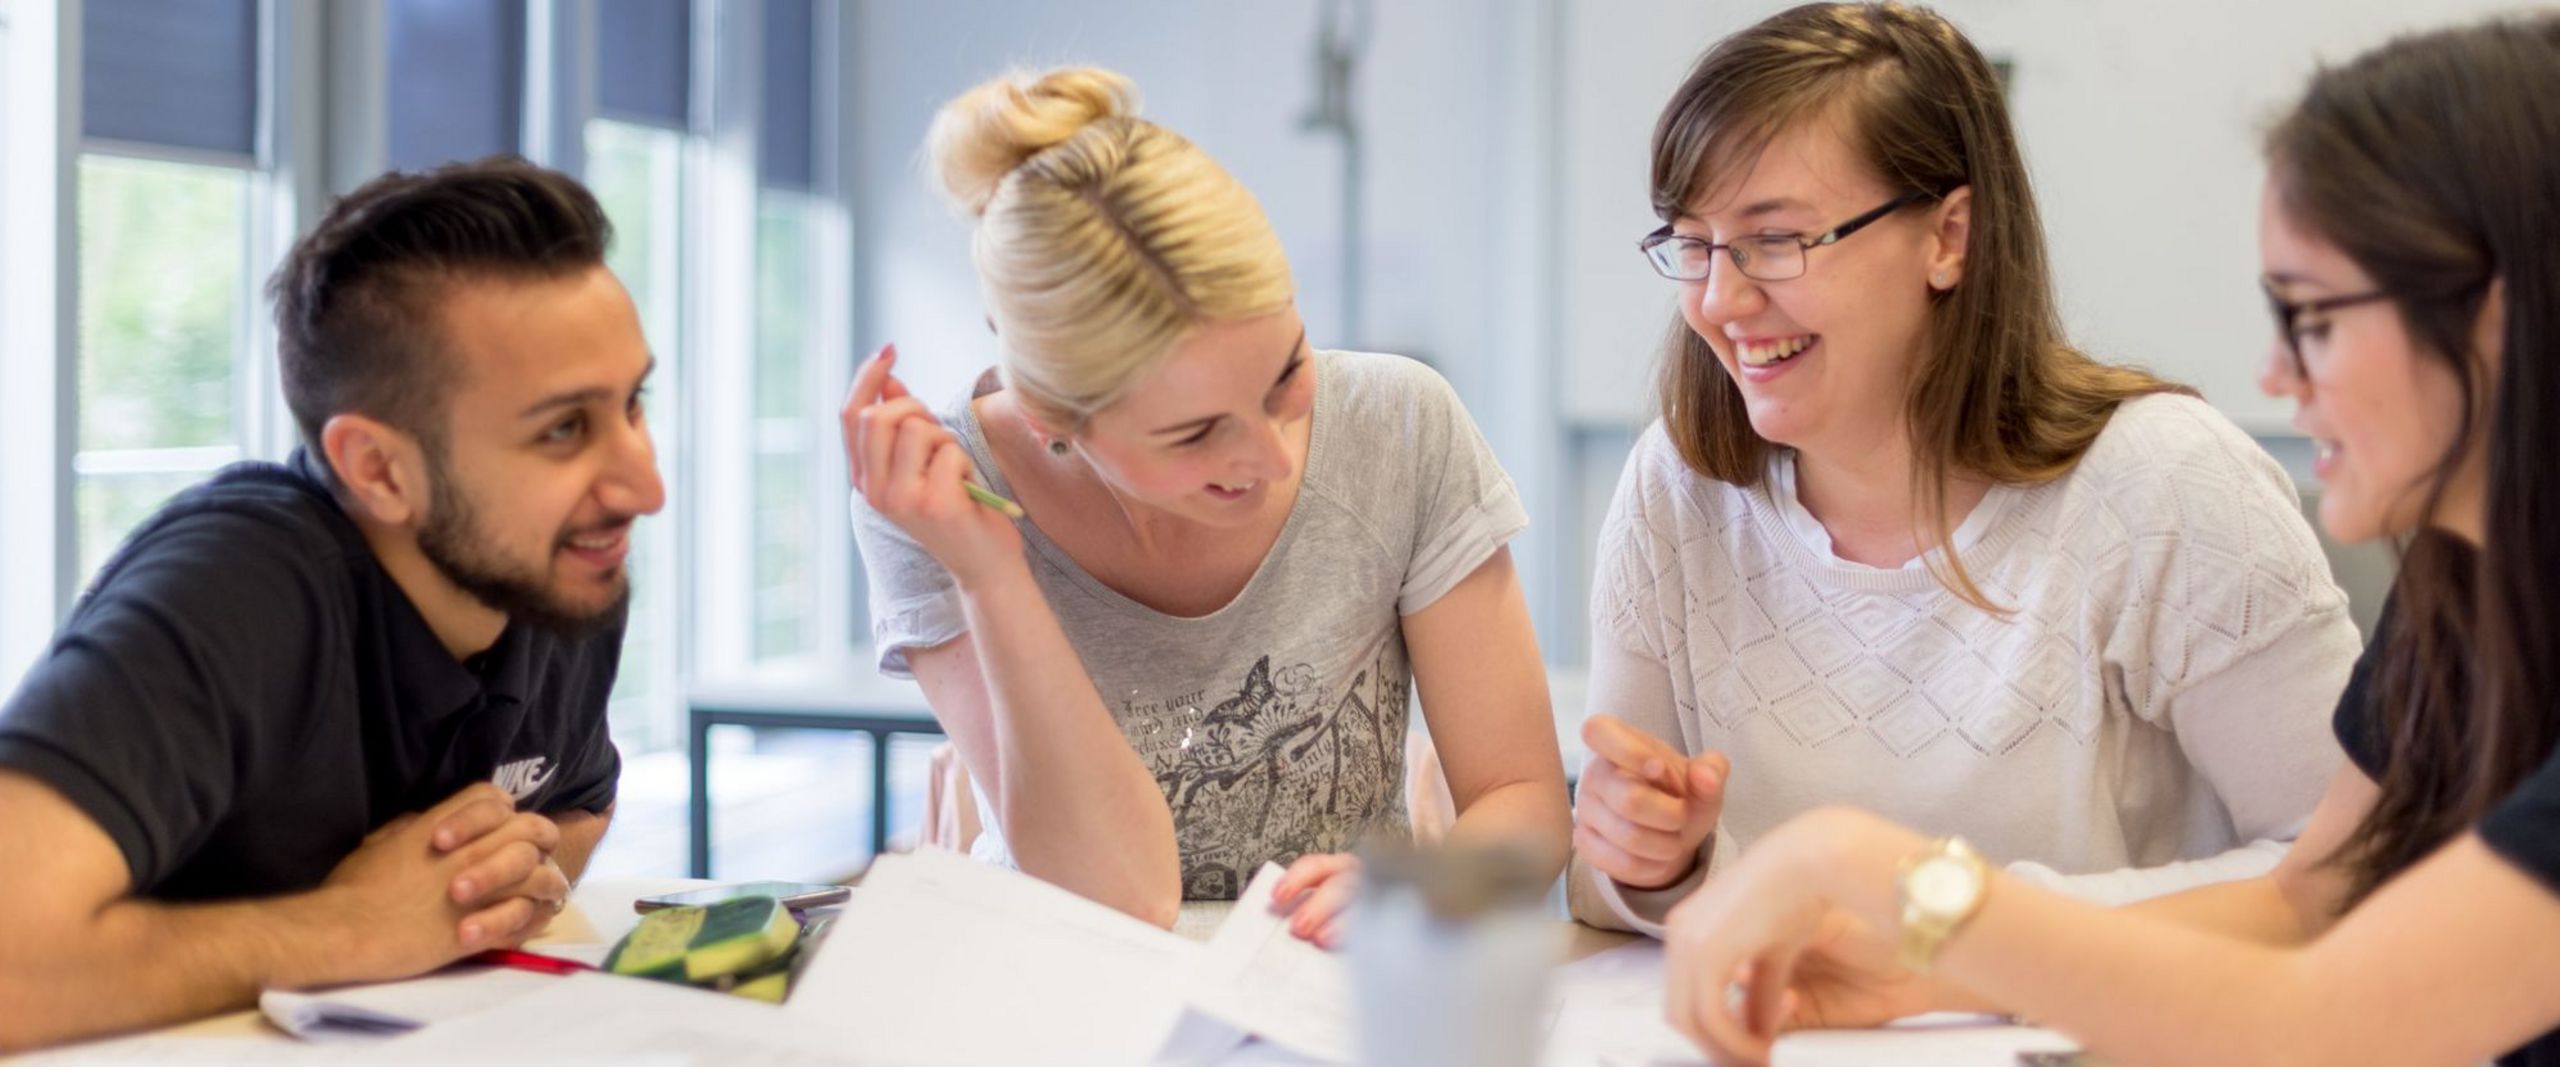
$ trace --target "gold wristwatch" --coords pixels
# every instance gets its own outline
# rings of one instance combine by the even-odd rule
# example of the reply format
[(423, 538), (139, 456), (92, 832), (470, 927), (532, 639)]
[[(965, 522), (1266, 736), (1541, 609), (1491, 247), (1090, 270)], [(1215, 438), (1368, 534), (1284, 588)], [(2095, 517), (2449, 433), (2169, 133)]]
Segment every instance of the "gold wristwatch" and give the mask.
[(1927, 974), (1941, 946), (1977, 912), (1989, 885), (1990, 869), (1983, 857), (1959, 837), (1945, 837), (1931, 843), (1927, 848), (1903, 861), (1896, 879), (1903, 911), (1899, 963), (1908, 970)]

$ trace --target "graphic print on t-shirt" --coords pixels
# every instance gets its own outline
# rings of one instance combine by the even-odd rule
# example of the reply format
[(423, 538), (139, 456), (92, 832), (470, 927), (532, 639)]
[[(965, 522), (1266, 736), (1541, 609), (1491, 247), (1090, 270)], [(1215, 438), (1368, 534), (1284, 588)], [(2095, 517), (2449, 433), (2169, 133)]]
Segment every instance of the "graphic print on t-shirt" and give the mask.
[(1303, 854), (1347, 850), (1383, 818), (1386, 828), (1402, 829), (1403, 746), (1408, 683), (1397, 657), (1384, 647), (1361, 659), (1369, 665), (1337, 688), (1326, 686), (1309, 663), (1273, 668), (1268, 654), (1255, 661), (1235, 689), (1224, 692), (1207, 711), (1182, 707), (1165, 726), (1149, 723), (1139, 744), (1172, 811), (1183, 860), (1185, 899), (1232, 899), (1242, 890), (1242, 878), (1267, 861), (1286, 863)]
[(520, 803), (537, 793), (550, 779), (557, 769), (550, 766), (548, 757), (533, 757), (503, 764), (496, 769), (491, 780), (513, 800)]

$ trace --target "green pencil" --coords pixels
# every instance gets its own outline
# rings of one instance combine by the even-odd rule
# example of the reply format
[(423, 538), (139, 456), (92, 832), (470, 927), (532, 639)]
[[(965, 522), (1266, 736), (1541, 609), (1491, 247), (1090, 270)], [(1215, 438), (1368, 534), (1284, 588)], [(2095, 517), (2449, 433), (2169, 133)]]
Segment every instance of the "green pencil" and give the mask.
[(1012, 519), (1019, 520), (1025, 518), (1025, 512), (1018, 504), (985, 488), (977, 483), (964, 481), (964, 487), (970, 496), (980, 503), (996, 510)]

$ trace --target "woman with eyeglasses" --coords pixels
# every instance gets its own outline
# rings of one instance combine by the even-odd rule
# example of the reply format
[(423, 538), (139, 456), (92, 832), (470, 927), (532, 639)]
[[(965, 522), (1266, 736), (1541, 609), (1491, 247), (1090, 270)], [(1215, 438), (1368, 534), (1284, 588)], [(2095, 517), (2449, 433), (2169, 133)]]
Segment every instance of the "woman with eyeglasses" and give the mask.
[(1592, 662), (1570, 894), (1579, 919), (1659, 935), (1667, 912), (1786, 820), (1822, 805), (1853, 805), (1965, 834), (1988, 859), (2093, 898), (2123, 901), (2266, 872), (2300, 828), (2341, 757), (2324, 724), (2358, 649), (2352, 623), (2286, 475), (2253, 441), (2194, 395), (2140, 371), (2092, 360), (2060, 335), (2035, 205), (1993, 69), (1955, 27), (1924, 7), (1817, 3), (1775, 15), (1707, 51), (1664, 110), (1653, 139), (1653, 207), (1668, 222), (1640, 245), (1657, 271), (1678, 283), (1679, 317), (1660, 382), (1661, 419), (1635, 445), (1602, 531), (1592, 601)]
[(1404, 357), (1328, 350), (1309, 342), (1279, 239), (1251, 193), (1187, 138), (1138, 116), (1134, 85), (1110, 70), (1068, 68), (988, 81), (944, 106), (928, 139), (934, 165), (952, 199), (975, 219), (972, 254), (999, 343), (999, 368), (936, 412), (904, 389), (888, 349), (862, 366), (843, 413), (857, 537), (868, 576), (874, 642), (883, 672), (915, 678), (950, 737), (988, 822), (970, 850), (1146, 920), (1169, 926), (1184, 900), (1236, 900), (1266, 862), (1288, 865), (1274, 892), (1297, 936), (1331, 947), (1359, 870), (1348, 850), (1372, 836), (1405, 836), (1408, 708), (1416, 689), (1455, 811), (1449, 838), (1519, 842), (1551, 876), (1565, 865), (1567, 801), (1544, 672), (1507, 542), (1528, 524), (1514, 488), (1447, 382)]
[(1672, 916), (1670, 1017), (1719, 1058), (1759, 1058), (1772, 1031), (1795, 1025), (1855, 1025), (1933, 1007), (1997, 1008), (2071, 1033), (2112, 1064), (2560, 1064), (2560, 475), (2560, 239), (2550, 212), (2560, 197), (2560, 18), (2546, 14), (2405, 38), (2315, 76), (2300, 104), (2269, 133), (2261, 266), (2280, 329), (2261, 386), (2296, 403), (2295, 425), (2318, 444), (2322, 523), (2340, 540), (2396, 539), (2405, 545), (2391, 605), (2335, 711), (2334, 732), (2351, 757), (2274, 873), (2111, 911), (1962, 860), (1959, 847), (1858, 811), (1826, 810), (1789, 823)]

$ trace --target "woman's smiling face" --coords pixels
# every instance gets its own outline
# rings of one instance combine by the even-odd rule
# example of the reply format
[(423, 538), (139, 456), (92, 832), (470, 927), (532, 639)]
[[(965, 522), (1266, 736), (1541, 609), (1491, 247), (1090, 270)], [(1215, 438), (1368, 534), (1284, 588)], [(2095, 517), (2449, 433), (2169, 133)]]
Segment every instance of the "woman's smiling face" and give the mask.
[[(1927, 336), (1933, 259), (1940, 245), (1931, 222), (1962, 206), (1963, 193), (1893, 212), (1832, 244), (1805, 250), (1802, 275), (1774, 282), (1749, 278), (1722, 252), (1715, 253), (1707, 279), (1680, 283), (1680, 313), (1738, 384), (1754, 429), (1766, 440), (1806, 450), (1832, 440), (1860, 446), (1880, 429), (1897, 426)], [(1738, 179), (1715, 183), (1672, 224), (1672, 232), (1722, 243), (1768, 234), (1818, 235), (1910, 191), (1892, 187), (1859, 161), (1847, 138), (1846, 120), (1819, 116), (1779, 131)], [(1955, 280), (1941, 263), (1937, 270), (1950, 286)]]
[[(2444, 358), (2419, 349), (2394, 301), (2379, 300), (2323, 311), (2302, 311), (2296, 319), (2299, 361), (2282, 333), (2271, 339), (2259, 386), (2271, 396), (2290, 397), (2298, 407), (2292, 426), (2316, 445), (2315, 476), (2323, 485), (2319, 518), (2332, 537), (2350, 542), (2404, 535), (2431, 523), (2461, 530), (2469, 525), (2449, 509), (2476, 508), (2480, 461), (2476, 454), (2458, 468), (2437, 514), (2426, 513), (2430, 484), (2461, 429), (2465, 399), (2459, 377)], [(2376, 282), (2331, 241), (2299, 225), (2285, 212), (2271, 183), (2262, 198), (2260, 239), (2264, 283), (2274, 298), (2292, 305), (2373, 292)]]

